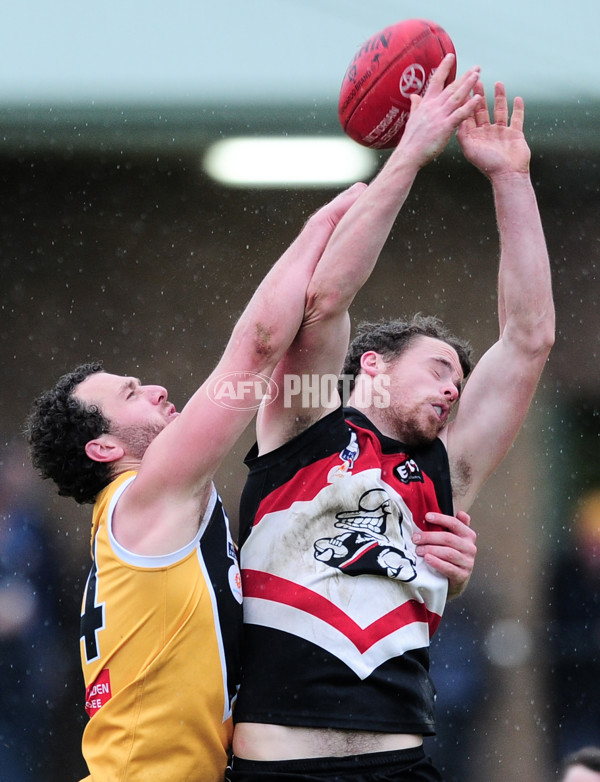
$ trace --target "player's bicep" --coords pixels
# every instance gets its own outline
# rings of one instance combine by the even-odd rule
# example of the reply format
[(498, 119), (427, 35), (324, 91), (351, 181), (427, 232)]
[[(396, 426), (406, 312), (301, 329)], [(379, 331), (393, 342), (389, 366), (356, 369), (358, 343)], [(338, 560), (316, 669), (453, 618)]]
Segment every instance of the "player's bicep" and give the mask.
[(465, 385), (456, 416), (449, 426), (446, 439), (452, 474), (456, 508), (463, 510), (468, 509), (482, 486), (510, 449), (526, 416), (539, 379), (540, 369), (500, 340), (482, 357)]
[(265, 401), (261, 407), (257, 421), (257, 440), (260, 453), (265, 453), (275, 449), (306, 429), (316, 421), (340, 405), (340, 399), (337, 389), (339, 377), (347, 349), (350, 329), (349, 315), (345, 312), (336, 317), (304, 325), (295, 340), (277, 366), (272, 376), (273, 386), (276, 390), (276, 397)]

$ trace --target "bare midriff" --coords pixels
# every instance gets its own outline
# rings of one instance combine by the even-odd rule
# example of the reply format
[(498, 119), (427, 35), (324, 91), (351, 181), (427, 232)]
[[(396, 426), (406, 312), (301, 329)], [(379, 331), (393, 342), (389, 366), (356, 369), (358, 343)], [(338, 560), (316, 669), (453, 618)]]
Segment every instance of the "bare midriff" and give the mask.
[(420, 734), (399, 734), (319, 728), (310, 728), (258, 723), (239, 723), (235, 729), (233, 744), (234, 756), (250, 760), (268, 761), (323, 757), (341, 757), (376, 752), (400, 750), (421, 746), (423, 739)]

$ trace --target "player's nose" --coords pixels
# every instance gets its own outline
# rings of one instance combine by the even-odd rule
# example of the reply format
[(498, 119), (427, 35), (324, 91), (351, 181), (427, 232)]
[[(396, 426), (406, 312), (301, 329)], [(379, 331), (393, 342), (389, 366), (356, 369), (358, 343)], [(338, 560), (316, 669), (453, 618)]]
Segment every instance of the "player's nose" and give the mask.
[(457, 386), (453, 383), (448, 383), (445, 387), (443, 392), (445, 397), (449, 402), (453, 403), (458, 399), (459, 395), (459, 390)]
[(151, 400), (153, 404), (159, 404), (164, 401), (168, 398), (168, 394), (167, 390), (163, 387), (158, 385), (151, 385), (145, 387), (147, 393)]

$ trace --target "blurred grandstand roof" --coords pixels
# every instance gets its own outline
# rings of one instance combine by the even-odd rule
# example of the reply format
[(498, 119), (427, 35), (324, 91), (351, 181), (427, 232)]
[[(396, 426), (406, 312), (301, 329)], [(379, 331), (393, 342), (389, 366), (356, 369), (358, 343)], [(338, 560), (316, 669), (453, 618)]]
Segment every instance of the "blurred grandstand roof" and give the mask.
[(100, 4), (75, 0), (0, 0), (2, 27), (0, 53), (0, 149), (68, 143), (75, 148), (92, 144), (185, 145), (236, 132), (340, 132), (336, 114), (337, 94), (346, 66), (361, 43), (382, 27), (415, 16), (435, 20), (449, 32), (457, 49), (459, 71), (478, 63), (488, 92), (497, 80), (505, 81), (509, 95), (521, 94), (526, 100), (530, 130), (538, 143), (585, 146), (596, 144), (600, 111), (600, 84), (596, 36), (600, 20), (600, 4), (595, 0), (576, 0), (570, 6), (556, 0), (511, 0), (487, 4), (474, 0), (447, 2), (421, 0), (418, 6), (405, 0), (234, 0), (219, 2), (208, 0), (103, 0)]

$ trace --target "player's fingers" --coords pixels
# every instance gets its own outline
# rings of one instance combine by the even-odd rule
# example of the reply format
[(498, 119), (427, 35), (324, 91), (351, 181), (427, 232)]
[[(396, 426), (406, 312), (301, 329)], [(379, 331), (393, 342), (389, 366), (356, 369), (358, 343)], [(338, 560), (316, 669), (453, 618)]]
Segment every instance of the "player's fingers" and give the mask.
[(494, 115), (494, 121), (496, 125), (504, 126), (508, 125), (508, 106), (505, 88), (502, 82), (497, 82), (495, 86)]
[(367, 184), (362, 182), (357, 182), (340, 193), (330, 202), (329, 206), (336, 214), (343, 215), (358, 199), (362, 193), (367, 188)]
[[(460, 128), (471, 120), (470, 127), (476, 127), (477, 123), (475, 118), (475, 114), (482, 99), (477, 95), (472, 97), (466, 102), (455, 110), (452, 115), (455, 125), (458, 123)], [(463, 127), (463, 132), (469, 128), (469, 124)]]
[(473, 89), (474, 96), (479, 96), (480, 99), (475, 111), (474, 116), (475, 124), (479, 127), (490, 124), (490, 117), (487, 102), (485, 99), (485, 91), (482, 83), (479, 79)]
[(472, 92), (479, 80), (480, 70), (480, 66), (473, 66), (455, 81), (448, 85), (445, 89), (446, 94), (456, 103), (463, 103)]
[(443, 551), (451, 560), (455, 557), (466, 558), (473, 558), (477, 552), (476, 535), (455, 535), (450, 533), (438, 532), (432, 532), (414, 536), (413, 540), (417, 548), (417, 553), (436, 550), (440, 556)]
[(421, 96), (414, 93), (410, 95), (410, 112), (411, 114), (415, 111), (422, 101), (422, 96)]
[(443, 89), (446, 81), (449, 76), (456, 59), (454, 54), (448, 52), (444, 57), (439, 65), (431, 77), (426, 93), (438, 93)]
[(470, 537), (476, 533), (470, 527), (471, 518), (469, 514), (463, 511), (459, 511), (455, 516), (434, 512), (428, 512), (425, 516), (425, 520), (429, 523), (446, 529), (454, 534), (465, 534)]
[(459, 141), (464, 138), (468, 136), (471, 131), (476, 128), (476, 122), (474, 116), (474, 112), (471, 112), (468, 116), (461, 121), (459, 125), (457, 130), (457, 134)]
[(443, 562), (450, 566), (459, 567), (465, 567), (468, 559), (462, 552), (442, 546), (427, 545), (429, 546), (417, 546), (416, 553), (430, 560), (434, 558), (439, 562)]
[(522, 132), (523, 131), (524, 121), (524, 100), (520, 97), (515, 97), (513, 104), (513, 109), (510, 121), (510, 127)]
[(450, 579), (459, 580), (469, 576), (472, 571), (472, 561), (457, 557), (453, 559), (449, 559), (445, 551), (440, 552), (442, 556), (438, 556), (436, 552), (428, 549), (422, 556), (427, 563), (441, 574)]

